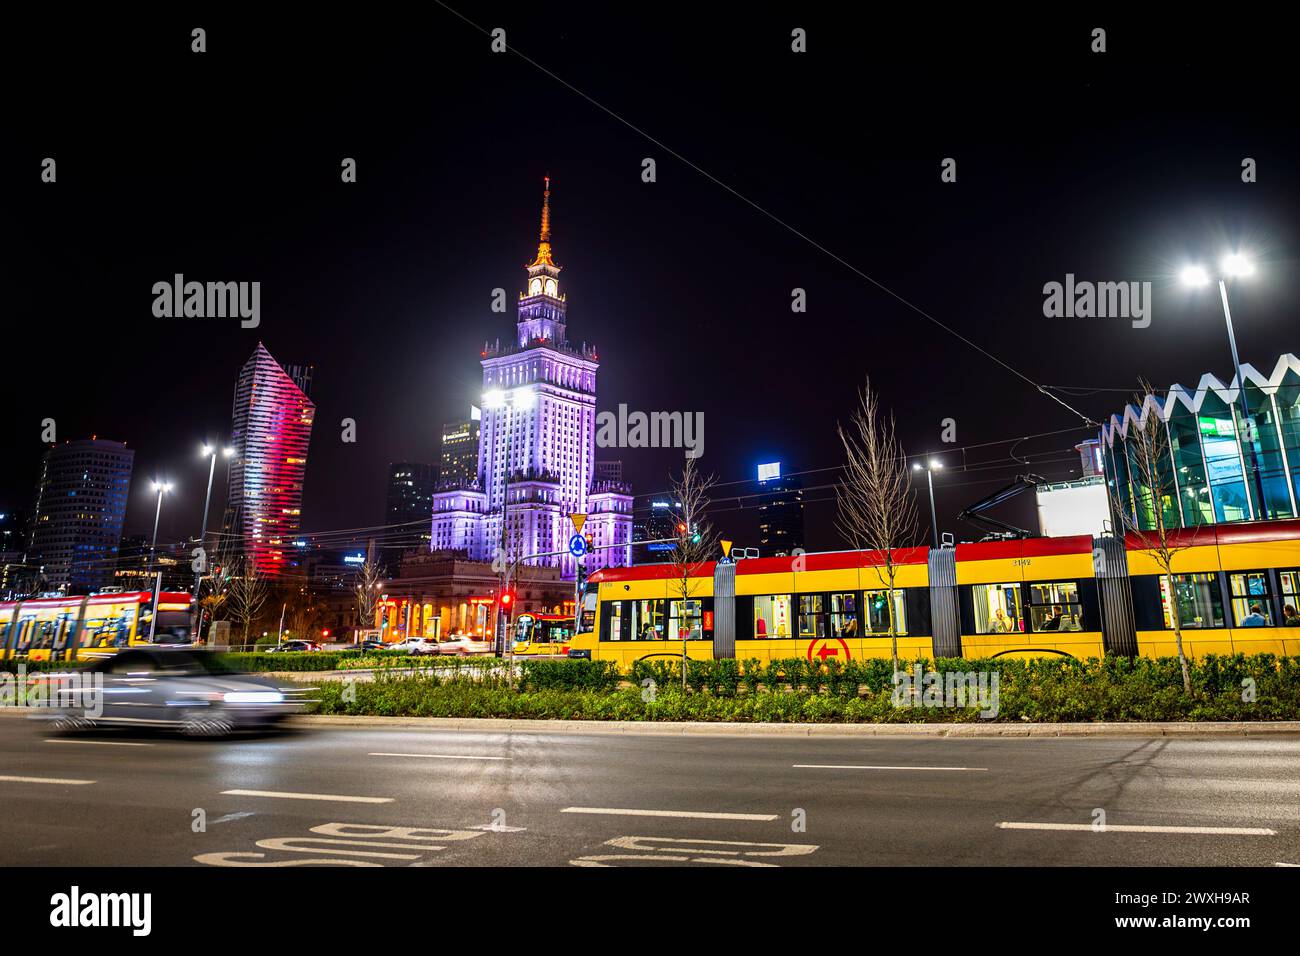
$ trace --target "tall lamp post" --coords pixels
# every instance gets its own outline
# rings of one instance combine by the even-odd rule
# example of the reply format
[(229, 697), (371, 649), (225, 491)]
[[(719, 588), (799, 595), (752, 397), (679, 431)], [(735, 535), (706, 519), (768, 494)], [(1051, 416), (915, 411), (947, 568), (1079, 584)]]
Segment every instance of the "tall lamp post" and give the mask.
[(1204, 287), (1213, 279), (1217, 280), (1239, 394), (1246, 442), (1249, 448), (1250, 466), (1256, 498), (1256, 516), (1266, 519), (1270, 517), (1254, 435), (1256, 428), (1251, 415), (1246, 387), (1241, 371), (1231, 316), (1227, 291), (1227, 279), (1250, 276), (1255, 271), (1253, 263), (1246, 257), (1236, 252), (1225, 256), (1221, 263), (1220, 270), (1213, 276), (1201, 265), (1190, 265), (1183, 269), (1181, 276), (1183, 283), (1192, 287)]
[[(502, 565), (501, 584), (498, 593), (504, 597), (509, 583), (509, 563), (505, 560), (508, 517), (508, 489), (511, 466), (511, 409), (530, 410), (536, 403), (535, 393), (529, 388), (517, 388), (507, 391), (494, 389), (484, 393), (482, 402), (484, 408), (501, 414), (494, 416), (494, 430), (503, 419), (505, 429), (504, 454), (502, 465), (502, 510), (499, 543), (499, 559)], [(494, 643), (497, 656), (503, 656), (506, 650), (505, 643), (508, 637), (504, 628), (507, 611), (499, 600)]]
[(918, 462), (913, 464), (913, 471), (926, 471), (929, 494), (931, 516), (932, 538), (932, 545), (934, 549), (939, 549), (939, 542), (932, 474), (936, 471), (942, 469), (942, 463), (931, 459), (925, 466)]
[(152, 490), (157, 493), (157, 505), (150, 550), (149, 569), (154, 571), (156, 545), (163, 494), (171, 491), (173, 487), (172, 482), (159, 482), (155, 480), (151, 484)]
[[(193, 622), (192, 627), (193, 639), (198, 640), (201, 634), (202, 614), (199, 603), (202, 577), (209, 565), (209, 557), (206, 551), (206, 532), (217, 457), (217, 447), (205, 443), (201, 448), (201, 456), (210, 458), (210, 467), (199, 541), (199, 546), (202, 564), (195, 572), (193, 595)], [(228, 459), (233, 453), (233, 448), (226, 446), (221, 449), (221, 457)]]

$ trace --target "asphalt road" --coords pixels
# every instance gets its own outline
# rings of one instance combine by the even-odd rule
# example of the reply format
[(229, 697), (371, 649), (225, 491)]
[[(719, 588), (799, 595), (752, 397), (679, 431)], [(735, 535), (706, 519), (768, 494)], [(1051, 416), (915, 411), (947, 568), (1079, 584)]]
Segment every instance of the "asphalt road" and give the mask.
[[(213, 742), (134, 734), (55, 737), (42, 724), (13, 718), (0, 724), (0, 865), (301, 865), (313, 860), (356, 865), (770, 864), (775, 865), (1300, 865), (1300, 738), (1227, 739), (1097, 738), (910, 739), (615, 736), (313, 727), (257, 738)], [(1200, 832), (1148, 830), (1155, 827), (1199, 828)], [(1094, 830), (1101, 810), (1107, 830)]]

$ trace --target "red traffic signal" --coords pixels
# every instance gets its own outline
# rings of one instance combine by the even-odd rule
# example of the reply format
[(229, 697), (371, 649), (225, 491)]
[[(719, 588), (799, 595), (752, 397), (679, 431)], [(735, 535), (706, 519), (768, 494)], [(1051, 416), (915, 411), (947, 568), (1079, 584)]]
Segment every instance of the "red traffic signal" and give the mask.
[(679, 535), (685, 535), (687, 531), (687, 526), (684, 522), (678, 523), (677, 530)]
[(501, 605), (508, 607), (513, 601), (514, 597), (513, 593), (507, 591), (501, 595)]

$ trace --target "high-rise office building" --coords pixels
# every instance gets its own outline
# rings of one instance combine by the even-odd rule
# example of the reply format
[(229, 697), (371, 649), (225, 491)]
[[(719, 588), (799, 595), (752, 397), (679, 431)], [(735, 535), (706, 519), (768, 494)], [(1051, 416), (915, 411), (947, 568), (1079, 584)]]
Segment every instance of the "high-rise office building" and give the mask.
[(599, 460), (595, 462), (595, 481), (600, 482), (623, 483), (623, 461), (617, 460)]
[(759, 519), (759, 543), (761, 556), (788, 556), (797, 548), (803, 548), (805, 543), (802, 480), (796, 476), (782, 476), (780, 461), (758, 465), (758, 490), (757, 507)]
[(29, 562), (37, 564), (49, 590), (62, 589), (71, 594), (86, 593), (111, 584), (116, 567), (119, 543), (128, 500), (134, 453), (122, 443), (94, 438), (67, 442), (50, 448), (44, 457), (30, 524)]
[(512, 558), (547, 554), (528, 562), (560, 569), (563, 579), (576, 577), (577, 561), (565, 548), (574, 531), (569, 514), (587, 514), (584, 530), (592, 536), (596, 550), (586, 561), (586, 569), (629, 564), (632, 529), (632, 497), (622, 482), (597, 482), (594, 471), (597, 352), (592, 346), (571, 344), (567, 338), (566, 298), (558, 286), (561, 269), (552, 255), (548, 179), (543, 198), (539, 246), (533, 262), (526, 266), (525, 290), (520, 294), (515, 340), (503, 346), (485, 344), (482, 353), (484, 404), (475, 481), (435, 492), (431, 548), (467, 551), (473, 560), (491, 560), (500, 547)]
[(659, 497), (651, 500), (646, 511), (639, 516), (635, 524), (635, 540), (642, 543), (634, 547), (636, 563), (653, 563), (668, 561), (675, 546), (672, 540), (676, 535), (676, 527), (682, 504), (669, 497)]
[(398, 462), (390, 465), (386, 494), (385, 523), (388, 527), (385, 535), (386, 551), (399, 555), (402, 550), (422, 545), (427, 549), (430, 536), (430, 523), (432, 515), (432, 500), (439, 468), (433, 464), (413, 462)]
[(481, 412), (473, 405), (468, 419), (445, 424), (442, 432), (439, 465), (437, 479), (440, 487), (471, 487), (478, 481), (478, 471)]
[(312, 375), (312, 366), (281, 366), (260, 343), (242, 368), (236, 386), (232, 413), (230, 481), (223, 529), (237, 551), (252, 558), (260, 574), (277, 576), (295, 571), (298, 551), (292, 542), (301, 525), (303, 486), (315, 406), (308, 396)]

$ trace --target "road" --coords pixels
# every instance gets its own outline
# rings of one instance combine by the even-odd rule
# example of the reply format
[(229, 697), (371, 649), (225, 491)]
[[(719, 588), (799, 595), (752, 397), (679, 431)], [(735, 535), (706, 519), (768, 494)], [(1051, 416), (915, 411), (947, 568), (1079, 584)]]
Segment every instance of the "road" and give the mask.
[[(1300, 865), (1300, 739), (1033, 738), (963, 739), (692, 737), (309, 727), (265, 737), (214, 742), (135, 734), (55, 737), (40, 723), (11, 718), (0, 725), (0, 865), (293, 865), (315, 860), (357, 865), (769, 864), (774, 865)], [(1106, 832), (1094, 830), (1097, 811), (1105, 811)]]

